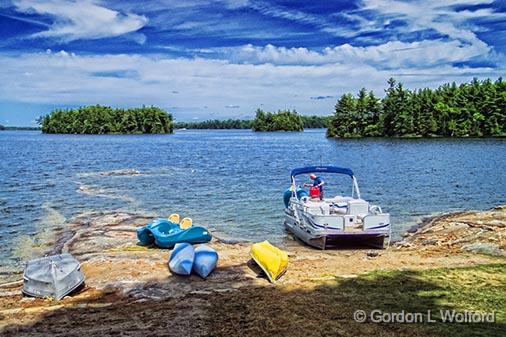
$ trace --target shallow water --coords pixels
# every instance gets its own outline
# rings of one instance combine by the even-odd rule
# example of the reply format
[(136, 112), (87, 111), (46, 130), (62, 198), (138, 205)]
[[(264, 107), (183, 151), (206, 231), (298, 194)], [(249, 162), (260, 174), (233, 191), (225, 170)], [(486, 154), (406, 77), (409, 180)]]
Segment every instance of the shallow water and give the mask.
[[(289, 184), (289, 171), (295, 167), (322, 163), (349, 167), (354, 170), (364, 199), (380, 204), (392, 217), (394, 235), (397, 239), (404, 230), (424, 216), (445, 211), (488, 208), (506, 202), (506, 141), (502, 139), (469, 139), (393, 140), (379, 139), (333, 140), (325, 139), (324, 130), (308, 130), (302, 133), (255, 133), (248, 130), (188, 130), (169, 135), (45, 135), (38, 132), (16, 131), (0, 132), (0, 258), (2, 262), (0, 274), (12, 268), (21, 269), (22, 261), (39, 252), (50, 235), (48, 229), (65, 226), (65, 220), (84, 212), (96, 210), (130, 210), (165, 216), (173, 212), (192, 217), (195, 223), (208, 225), (228, 237), (252, 240), (268, 239), (276, 243), (284, 241), (282, 193)], [(345, 193), (351, 188), (350, 181), (329, 179), (327, 193), (337, 192), (339, 183), (345, 183)]]

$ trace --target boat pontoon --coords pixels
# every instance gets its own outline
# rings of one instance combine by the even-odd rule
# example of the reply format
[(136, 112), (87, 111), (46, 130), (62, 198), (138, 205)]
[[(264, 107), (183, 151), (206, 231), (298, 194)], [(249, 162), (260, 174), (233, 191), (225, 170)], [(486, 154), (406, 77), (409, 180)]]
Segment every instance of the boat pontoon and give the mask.
[[(391, 232), (390, 217), (388, 213), (383, 213), (380, 207), (369, 203), (361, 198), (356, 178), (351, 169), (332, 166), (311, 166), (291, 170), (291, 187), (284, 193), (285, 213), (285, 228), (296, 237), (307, 244), (322, 249), (359, 244), (364, 244), (383, 249), (389, 245)], [(296, 184), (296, 176), (311, 173), (332, 173), (350, 176), (352, 184), (352, 197), (342, 196), (326, 197), (321, 200), (317, 197), (310, 197), (306, 191)]]

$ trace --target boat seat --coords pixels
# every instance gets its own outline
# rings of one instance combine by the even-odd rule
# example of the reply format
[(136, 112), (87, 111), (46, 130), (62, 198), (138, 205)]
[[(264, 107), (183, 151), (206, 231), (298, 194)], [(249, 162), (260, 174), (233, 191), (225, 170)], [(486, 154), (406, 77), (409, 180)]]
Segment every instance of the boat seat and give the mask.
[(329, 203), (334, 203), (343, 204), (343, 203), (347, 204), (348, 202), (349, 201), (354, 199), (352, 197), (336, 196), (335, 197), (326, 199)]
[(174, 223), (178, 224), (180, 221), (180, 215), (176, 213), (171, 214), (168, 218), (168, 220)]
[(347, 213), (348, 206), (345, 204), (332, 203), (330, 206), (330, 213), (345, 214)]
[(187, 229), (191, 227), (192, 225), (192, 219), (187, 217), (188, 218), (184, 218), (181, 220), (180, 227), (182, 229)]
[(319, 200), (317, 201), (312, 200), (305, 202), (304, 205), (310, 213), (315, 214), (325, 215), (329, 215), (330, 213), (330, 207), (328, 203)]

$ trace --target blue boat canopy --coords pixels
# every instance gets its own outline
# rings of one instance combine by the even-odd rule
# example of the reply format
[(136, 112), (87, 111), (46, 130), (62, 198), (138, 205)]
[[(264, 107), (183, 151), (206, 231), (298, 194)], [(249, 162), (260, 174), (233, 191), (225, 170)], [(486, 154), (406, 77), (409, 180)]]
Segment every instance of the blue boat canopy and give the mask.
[(308, 173), (321, 172), (325, 172), (343, 174), (348, 175), (351, 177), (355, 176), (354, 175), (352, 170), (348, 168), (344, 168), (332, 166), (307, 166), (309, 167), (296, 168), (291, 171), (291, 176), (292, 178), (298, 175)]

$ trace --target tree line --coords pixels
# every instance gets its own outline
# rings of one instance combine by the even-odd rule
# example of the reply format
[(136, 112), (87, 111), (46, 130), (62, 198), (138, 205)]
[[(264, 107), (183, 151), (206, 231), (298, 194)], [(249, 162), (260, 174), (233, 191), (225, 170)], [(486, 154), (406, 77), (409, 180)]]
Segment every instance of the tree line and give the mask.
[(304, 128), (328, 128), (332, 116), (326, 116), (306, 115), (301, 115), (302, 121), (303, 119)]
[(173, 120), (172, 115), (161, 109), (153, 106), (136, 108), (121, 109), (98, 105), (80, 107), (75, 109), (58, 109), (54, 110), (49, 114), (41, 117), (38, 121), (42, 128), (42, 133), (84, 134), (100, 134), (123, 133), (127, 134), (146, 133), (173, 133)]
[(34, 131), (41, 130), (41, 128), (39, 127), (21, 126), (8, 126), (0, 125), (0, 131), (6, 130), (11, 131)]
[(489, 79), (481, 81), (474, 79), (469, 83), (463, 83), (458, 86), (454, 83), (441, 85), (436, 89), (427, 88), (415, 90), (405, 89), (403, 85), (392, 78), (388, 80), (388, 87), (385, 91), (386, 95), (383, 99), (376, 97), (372, 91), (367, 92), (365, 88), (360, 89), (356, 97), (349, 93), (342, 95), (337, 103), (327, 131), (327, 137), (432, 137), (436, 136), (451, 137), (470, 137), (504, 136), (506, 132), (506, 83), (500, 78), (494, 82)]
[[(221, 120), (215, 119), (213, 120), (208, 120), (200, 122), (175, 122), (173, 126), (177, 129), (248, 129), (252, 129), (253, 127), (254, 120), (235, 119), (231, 119)], [(332, 116), (319, 116), (311, 115), (313, 116), (298, 115), (302, 120), (304, 128), (327, 128), (330, 120)]]
[(180, 129), (184, 128), (189, 129), (252, 129), (252, 120), (231, 119), (221, 120), (215, 119), (213, 120), (209, 120), (198, 122), (176, 122), (174, 126), (176, 129)]

